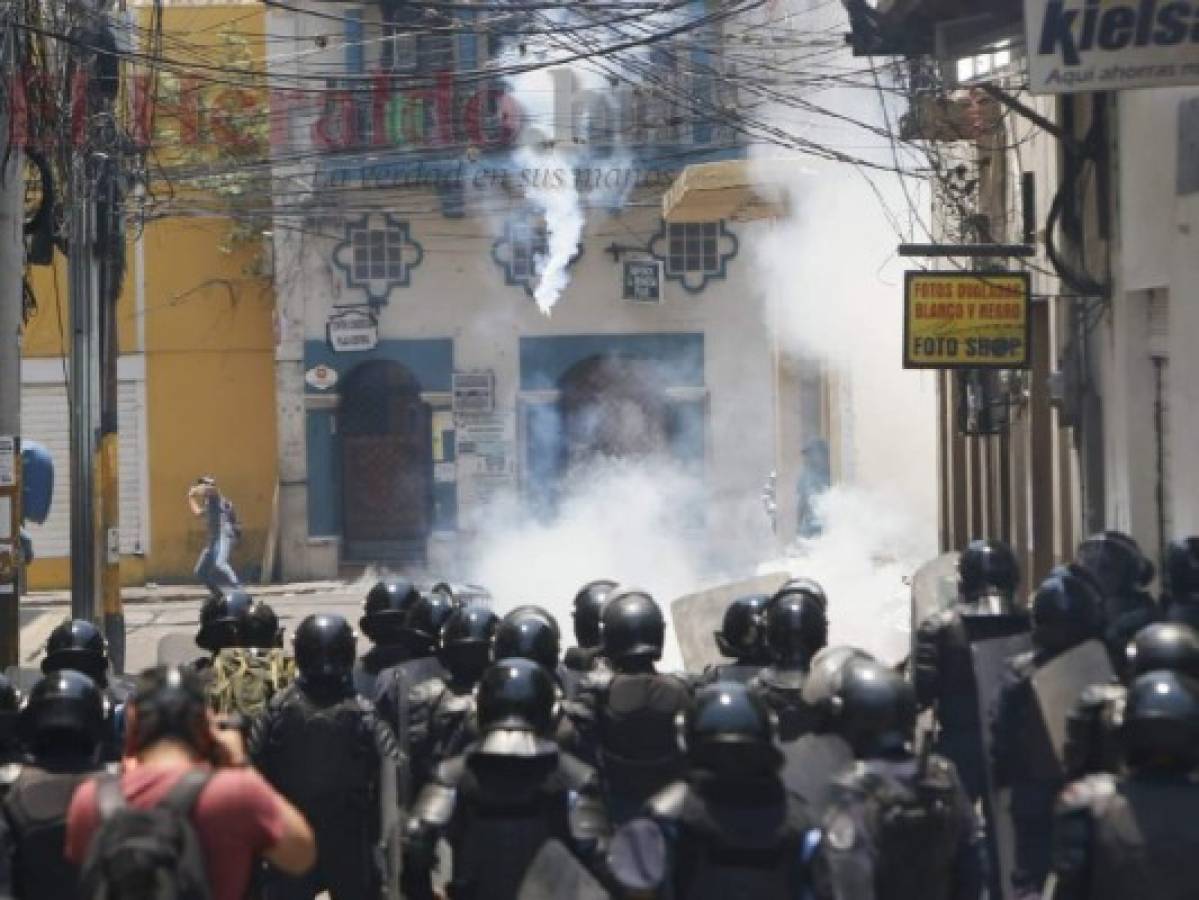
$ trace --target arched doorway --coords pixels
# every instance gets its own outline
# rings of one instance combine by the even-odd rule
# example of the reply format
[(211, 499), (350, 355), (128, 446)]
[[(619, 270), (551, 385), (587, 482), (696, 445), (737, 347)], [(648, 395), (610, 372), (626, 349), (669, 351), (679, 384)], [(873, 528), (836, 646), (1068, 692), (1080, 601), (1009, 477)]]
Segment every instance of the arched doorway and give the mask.
[(423, 565), (432, 524), (433, 490), (431, 409), (420, 397), (420, 385), (408, 369), (393, 361), (372, 361), (354, 368), (342, 383), (339, 415), (343, 509), (343, 559), (348, 562)]

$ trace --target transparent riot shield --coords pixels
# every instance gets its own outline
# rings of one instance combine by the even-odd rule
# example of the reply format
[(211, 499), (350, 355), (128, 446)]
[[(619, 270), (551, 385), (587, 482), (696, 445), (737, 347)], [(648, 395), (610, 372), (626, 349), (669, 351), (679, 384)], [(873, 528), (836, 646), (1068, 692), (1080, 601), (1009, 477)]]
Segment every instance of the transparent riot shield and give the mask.
[(702, 672), (706, 666), (727, 662), (716, 646), (713, 634), (720, 629), (725, 611), (733, 599), (750, 594), (773, 594), (790, 577), (784, 573), (774, 573), (728, 583), (680, 597), (671, 603), (672, 626), (677, 638), (685, 669), (689, 672)]
[(1115, 683), (1116, 675), (1108, 652), (1102, 641), (1090, 640), (1058, 656), (1037, 671), (1032, 678), (1032, 687), (1045, 736), (1062, 779), (1066, 777), (1065, 748), (1067, 733), (1067, 720), (1085, 689), (1092, 685)]
[(539, 851), (524, 878), (517, 894), (517, 900), (561, 900), (566, 897), (575, 900), (610, 900), (610, 895), (601, 884), (560, 841), (549, 841)]

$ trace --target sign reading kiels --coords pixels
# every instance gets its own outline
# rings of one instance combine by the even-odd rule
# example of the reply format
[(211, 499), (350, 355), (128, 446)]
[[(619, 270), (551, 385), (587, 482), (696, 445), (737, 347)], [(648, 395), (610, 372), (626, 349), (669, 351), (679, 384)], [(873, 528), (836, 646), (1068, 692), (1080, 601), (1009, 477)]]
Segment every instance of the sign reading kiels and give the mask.
[(1113, 90), (1199, 83), (1199, 0), (1025, 0), (1030, 89), (1034, 93), (1058, 93)]

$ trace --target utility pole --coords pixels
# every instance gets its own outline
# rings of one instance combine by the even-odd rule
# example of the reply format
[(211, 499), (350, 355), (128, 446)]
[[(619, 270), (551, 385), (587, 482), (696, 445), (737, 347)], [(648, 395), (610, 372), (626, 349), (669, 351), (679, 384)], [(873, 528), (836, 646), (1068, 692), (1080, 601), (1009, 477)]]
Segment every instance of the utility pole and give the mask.
[[(20, 445), (21, 348), (24, 258), (24, 192), (22, 154), (17, 139), (0, 140), (3, 147), (3, 167), (0, 171), (0, 667), (19, 664), (19, 589), (22, 565), (20, 538), (21, 511)], [(0, 72), (11, 86), (15, 70), (12, 25), (6, 22), (0, 41), (3, 62)], [(10, 136), (11, 109), (0, 109), (0, 136)]]

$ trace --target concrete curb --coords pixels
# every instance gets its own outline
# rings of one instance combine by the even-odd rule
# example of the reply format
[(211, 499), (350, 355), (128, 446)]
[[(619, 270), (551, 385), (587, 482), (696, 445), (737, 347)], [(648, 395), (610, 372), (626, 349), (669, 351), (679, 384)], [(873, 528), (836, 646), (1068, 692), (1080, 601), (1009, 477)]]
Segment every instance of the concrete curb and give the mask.
[[(127, 605), (201, 601), (209, 596), (208, 591), (188, 585), (164, 586), (150, 588), (129, 588), (122, 591), (122, 602)], [(271, 598), (277, 600), (291, 596), (309, 596), (322, 593), (337, 594), (346, 592), (350, 585), (340, 582), (315, 582), (283, 585), (250, 585), (245, 588), (255, 598)], [(25, 594), (20, 600), (22, 607), (36, 609), (40, 608), (51, 609), (70, 605), (70, 591), (48, 591)]]

